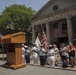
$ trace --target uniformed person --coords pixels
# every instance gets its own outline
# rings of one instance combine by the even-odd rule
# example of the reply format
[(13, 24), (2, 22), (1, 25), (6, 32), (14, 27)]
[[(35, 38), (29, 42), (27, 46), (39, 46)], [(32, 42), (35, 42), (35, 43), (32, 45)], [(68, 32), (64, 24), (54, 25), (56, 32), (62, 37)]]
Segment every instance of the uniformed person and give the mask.
[(25, 51), (24, 44), (22, 44), (22, 63), (25, 63)]
[(56, 44), (53, 44), (53, 48), (52, 48), (55, 52), (55, 66), (59, 66), (58, 65), (60, 58), (59, 49), (58, 49)]
[(24, 46), (25, 50), (25, 55), (26, 63), (30, 63), (30, 49), (29, 51), (28, 46)]
[(48, 55), (49, 67), (54, 67), (55, 65), (55, 51), (53, 50), (51, 45), (49, 45), (49, 50), (47, 54)]
[(43, 45), (42, 44), (39, 52), (40, 60), (40, 64), (41, 66), (45, 66), (47, 57), (47, 55), (46, 57), (47, 53)]
[(35, 43), (33, 43), (33, 47), (32, 47), (31, 51), (33, 62), (34, 65), (38, 65), (38, 49)]

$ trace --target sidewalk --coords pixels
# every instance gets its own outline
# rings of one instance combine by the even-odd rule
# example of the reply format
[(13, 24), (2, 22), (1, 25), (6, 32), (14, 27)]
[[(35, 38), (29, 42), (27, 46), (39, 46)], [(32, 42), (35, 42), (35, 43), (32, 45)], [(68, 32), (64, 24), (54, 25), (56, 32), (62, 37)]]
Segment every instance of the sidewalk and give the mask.
[[(50, 67), (47, 65), (46, 65), (42, 68), (49, 68), (56, 69), (67, 70), (72, 71), (76, 71), (76, 68), (66, 67), (68, 68), (63, 68), (60, 66), (55, 66), (54, 68)], [(30, 64), (29, 65), (34, 66), (43, 67), (39, 65)]]
[[(59, 66), (56, 66), (52, 69), (60, 69), (65, 70), (76, 71), (76, 65), (75, 68), (71, 68), (69, 65), (67, 68), (62, 68), (60, 63)], [(34, 65), (33, 62), (33, 60), (31, 60), (31, 63), (29, 65), (41, 67), (40, 64), (39, 66), (40, 62), (37, 63), (39, 63), (38, 65)], [(46, 68), (50, 68), (49, 65), (45, 65), (44, 67)]]
[[(59, 66), (55, 66), (55, 67), (51, 69), (58, 69), (63, 70), (76, 71), (76, 68), (66, 67), (68, 68), (62, 68), (60, 63)], [(30, 64), (26, 64), (28, 65), (40, 67), (43, 67), (41, 66), (38, 64), (39, 65), (34, 65), (32, 60)], [(3, 64), (7, 62), (5, 61), (0, 60), (0, 66), (1, 68)], [(49, 65), (46, 65), (42, 68), (50, 68)]]

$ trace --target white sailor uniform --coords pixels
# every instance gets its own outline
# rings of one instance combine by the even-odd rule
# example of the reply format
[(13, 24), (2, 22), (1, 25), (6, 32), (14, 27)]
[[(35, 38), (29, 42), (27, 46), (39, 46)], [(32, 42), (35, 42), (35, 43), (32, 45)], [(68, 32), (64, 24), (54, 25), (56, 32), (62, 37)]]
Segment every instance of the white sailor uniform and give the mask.
[(22, 47), (22, 63), (26, 62), (25, 61), (25, 49), (26, 48)]
[(55, 52), (52, 48), (49, 52), (48, 50), (48, 57), (49, 65), (50, 67), (54, 67), (55, 63), (55, 58), (54, 54), (55, 56)]
[(38, 48), (37, 47), (33, 47), (31, 50), (33, 61), (34, 64), (37, 65), (38, 65)]

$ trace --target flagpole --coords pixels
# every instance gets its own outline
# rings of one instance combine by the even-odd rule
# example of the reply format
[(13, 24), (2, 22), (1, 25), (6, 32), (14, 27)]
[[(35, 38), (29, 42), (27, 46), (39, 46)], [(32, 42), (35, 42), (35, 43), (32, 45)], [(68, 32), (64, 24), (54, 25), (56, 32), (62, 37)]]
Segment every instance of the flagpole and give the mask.
[(48, 44), (46, 35), (44, 30), (42, 26), (42, 25), (41, 23), (41, 27), (43, 39), (42, 43), (44, 46), (46, 50), (47, 52), (48, 50)]
[[(42, 34), (43, 30), (43, 27), (41, 23), (40, 27), (41, 25), (41, 37), (43, 33)], [(41, 44), (43, 44), (43, 41), (41, 39)]]
[(41, 31), (43, 28), (41, 23), (41, 25)]

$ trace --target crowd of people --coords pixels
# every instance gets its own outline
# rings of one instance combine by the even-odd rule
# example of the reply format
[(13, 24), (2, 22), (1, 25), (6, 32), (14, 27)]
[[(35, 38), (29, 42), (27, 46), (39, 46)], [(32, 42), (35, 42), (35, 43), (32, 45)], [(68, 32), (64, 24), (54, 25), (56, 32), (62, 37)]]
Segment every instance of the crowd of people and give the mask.
[(45, 49), (43, 44), (40, 45), (40, 48), (37, 47), (35, 43), (30, 47), (26, 46), (27, 45), (22, 44), (22, 54), (23, 62), (24, 64), (26, 60), (26, 63), (30, 63), (31, 57), (32, 55), (33, 64), (36, 65), (40, 64), (42, 66), (49, 65), (49, 67), (52, 67), (59, 66), (60, 63), (63, 68), (67, 68), (69, 66), (73, 68), (74, 66), (75, 68), (76, 62), (75, 64), (76, 56), (76, 44), (69, 43), (69, 44), (62, 43), (60, 44), (60, 48), (57, 47), (57, 44), (53, 44), (48, 46), (48, 50)]

